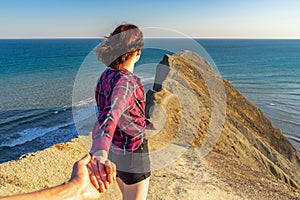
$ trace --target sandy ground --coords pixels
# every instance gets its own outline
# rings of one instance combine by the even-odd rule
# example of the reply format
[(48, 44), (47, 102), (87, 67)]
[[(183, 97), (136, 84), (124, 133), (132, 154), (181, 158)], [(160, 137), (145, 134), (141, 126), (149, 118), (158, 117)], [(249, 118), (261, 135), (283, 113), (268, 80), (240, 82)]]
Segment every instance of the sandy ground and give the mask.
[[(177, 199), (272, 199), (300, 199), (300, 192), (288, 186), (279, 180), (261, 173), (255, 171), (238, 163), (238, 161), (220, 153), (212, 152), (204, 158), (199, 158), (199, 150), (196, 148), (189, 148), (184, 154), (175, 160), (171, 164), (153, 172), (151, 178), (148, 199), (162, 199), (166, 200)], [(68, 180), (71, 172), (73, 163), (84, 155), (87, 151), (81, 143), (81, 139), (74, 139), (72, 142), (59, 144), (45, 150), (24, 156), (21, 160), (4, 163), (0, 165), (0, 196), (34, 191), (60, 184)], [(121, 194), (115, 182), (111, 187), (100, 199), (121, 199)]]

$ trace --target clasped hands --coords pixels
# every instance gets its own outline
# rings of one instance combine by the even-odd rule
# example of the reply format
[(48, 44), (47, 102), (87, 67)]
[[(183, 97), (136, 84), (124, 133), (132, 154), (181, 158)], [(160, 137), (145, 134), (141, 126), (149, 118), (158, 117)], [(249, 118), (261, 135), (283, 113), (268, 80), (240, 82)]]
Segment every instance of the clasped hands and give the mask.
[(116, 165), (107, 159), (107, 156), (91, 155), (87, 154), (85, 157), (78, 161), (74, 164), (71, 178), (68, 183), (68, 185), (72, 185), (79, 190), (78, 191), (81, 195), (82, 199), (86, 199), (97, 198), (100, 193), (104, 193), (108, 188), (116, 179)]
[(92, 156), (90, 162), (87, 166), (89, 170), (89, 174), (91, 182), (97, 190), (101, 193), (105, 192), (108, 189), (109, 185), (113, 183), (116, 179), (116, 167), (114, 163), (102, 156)]
[(73, 165), (72, 175), (69, 181), (61, 185), (46, 189), (30, 193), (3, 197), (0, 197), (1, 200), (5, 200), (34, 199), (44, 200), (67, 199), (82, 200), (89, 199), (97, 199), (100, 195), (100, 193), (103, 193), (116, 178), (116, 168), (115, 164), (106, 159), (108, 157), (94, 156), (88, 154)]

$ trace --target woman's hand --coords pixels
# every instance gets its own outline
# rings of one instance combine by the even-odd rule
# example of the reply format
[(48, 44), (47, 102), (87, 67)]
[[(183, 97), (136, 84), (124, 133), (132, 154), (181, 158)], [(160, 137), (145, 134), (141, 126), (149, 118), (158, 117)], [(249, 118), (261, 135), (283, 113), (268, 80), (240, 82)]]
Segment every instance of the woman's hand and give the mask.
[(79, 192), (83, 199), (98, 198), (99, 196), (99, 189), (97, 192), (97, 190), (92, 184), (89, 177), (89, 170), (88, 166), (91, 160), (91, 156), (87, 154), (85, 157), (78, 161), (74, 164), (72, 173), (71, 178), (69, 181), (69, 184), (72, 184), (76, 186), (76, 190), (80, 190), (76, 192)]
[(115, 164), (108, 160), (105, 156), (101, 156), (93, 155), (90, 162), (88, 166), (89, 168), (90, 178), (92, 183), (99, 191), (100, 192), (105, 192), (108, 188), (111, 183), (116, 179), (116, 168)]

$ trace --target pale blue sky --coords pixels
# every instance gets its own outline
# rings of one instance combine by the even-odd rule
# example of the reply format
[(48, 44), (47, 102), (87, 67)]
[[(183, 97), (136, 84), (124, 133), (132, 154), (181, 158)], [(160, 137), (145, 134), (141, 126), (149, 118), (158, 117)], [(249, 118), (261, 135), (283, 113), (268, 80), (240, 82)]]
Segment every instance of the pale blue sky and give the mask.
[(29, 38), (36, 37), (40, 38), (55, 37), (101, 37), (109, 34), (115, 26), (125, 22), (133, 23), (141, 27), (162, 27), (176, 30), (185, 34), (191, 37), (206, 38), (300, 38), (300, 0), (294, 0), (195, 0), (172, 1), (164, 0), (154, 0), (148, 1), (138, 0), (125, 1), (109, 0), (105, 1), (95, 0), (0, 0), (0, 38)]

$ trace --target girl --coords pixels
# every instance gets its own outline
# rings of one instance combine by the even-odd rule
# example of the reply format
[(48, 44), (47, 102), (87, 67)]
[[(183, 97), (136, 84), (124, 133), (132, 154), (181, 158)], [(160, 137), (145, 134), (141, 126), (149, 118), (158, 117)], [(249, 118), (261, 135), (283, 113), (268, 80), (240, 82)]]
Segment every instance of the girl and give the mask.
[(91, 165), (93, 169), (94, 175), (93, 183), (102, 191), (107, 187), (110, 174), (106, 174), (104, 162), (108, 159), (115, 163), (117, 167), (117, 182), (122, 193), (124, 200), (132, 200), (136, 199), (141, 200), (146, 199), (148, 190), (150, 175), (150, 161), (148, 151), (148, 144), (145, 135), (145, 128), (147, 124), (145, 116), (145, 107), (144, 88), (140, 80), (133, 72), (135, 63), (139, 60), (144, 43), (142, 33), (137, 26), (130, 24), (124, 24), (117, 27), (100, 45), (96, 50), (97, 55), (99, 60), (109, 67), (104, 71), (99, 79), (95, 92), (95, 97), (98, 109), (98, 119), (93, 129), (92, 135), (93, 139), (92, 147), (90, 152), (92, 155)]

